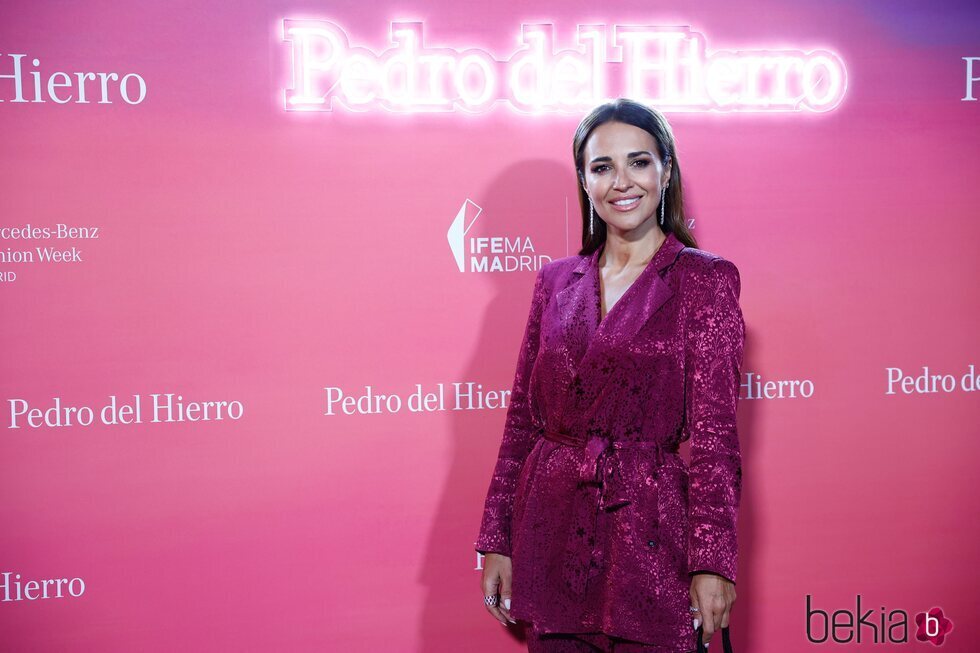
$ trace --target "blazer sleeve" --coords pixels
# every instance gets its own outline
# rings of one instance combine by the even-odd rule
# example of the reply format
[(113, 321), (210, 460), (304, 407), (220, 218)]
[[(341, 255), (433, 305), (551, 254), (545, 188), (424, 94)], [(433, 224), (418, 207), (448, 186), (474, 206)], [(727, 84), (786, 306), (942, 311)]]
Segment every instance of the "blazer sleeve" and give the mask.
[(538, 271), (532, 294), (531, 305), (522, 343), (519, 351), (517, 365), (505, 421), (505, 426), (496, 464), (486, 497), (482, 522), (475, 549), (482, 553), (496, 553), (511, 556), (511, 521), (517, 477), (538, 436), (532, 420), (529, 392), (529, 381), (539, 347), (541, 318), (545, 301), (543, 268)]
[(745, 333), (745, 326), (739, 302), (740, 276), (737, 267), (727, 259), (717, 258), (712, 261), (701, 300), (692, 307), (688, 317), (685, 381), (685, 429), (691, 440), (691, 462), (689, 470), (689, 516), (688, 569), (691, 576), (698, 573), (715, 573), (735, 583), (737, 556), (737, 516), (741, 495), (742, 468), (736, 416)]

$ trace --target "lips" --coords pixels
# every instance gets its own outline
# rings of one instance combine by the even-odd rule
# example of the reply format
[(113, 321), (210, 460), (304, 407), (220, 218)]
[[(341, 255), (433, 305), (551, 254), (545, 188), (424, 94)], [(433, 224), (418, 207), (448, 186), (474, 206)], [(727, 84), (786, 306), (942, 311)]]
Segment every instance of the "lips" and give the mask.
[(609, 203), (618, 211), (629, 211), (639, 205), (640, 197), (638, 196), (624, 197)]

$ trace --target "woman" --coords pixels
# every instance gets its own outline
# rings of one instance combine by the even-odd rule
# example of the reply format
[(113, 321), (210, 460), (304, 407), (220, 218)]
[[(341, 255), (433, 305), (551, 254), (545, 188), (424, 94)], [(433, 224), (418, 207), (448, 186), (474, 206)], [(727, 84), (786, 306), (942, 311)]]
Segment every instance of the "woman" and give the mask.
[[(699, 249), (685, 224), (681, 178), (672, 131), (661, 113), (635, 102), (621, 98), (596, 108), (579, 125), (573, 144), (583, 222), (583, 246), (579, 254), (545, 264), (537, 275), (501, 444), (475, 549), (485, 554), (482, 586), (488, 611), (503, 623), (530, 622), (528, 651), (689, 651), (695, 647), (695, 627), (703, 622), (703, 642), (727, 625), (735, 596), (736, 520), (741, 491), (741, 459), (736, 427), (736, 410), (744, 337), (739, 272), (732, 262)], [(679, 443), (691, 438), (691, 467), (676, 452)]]

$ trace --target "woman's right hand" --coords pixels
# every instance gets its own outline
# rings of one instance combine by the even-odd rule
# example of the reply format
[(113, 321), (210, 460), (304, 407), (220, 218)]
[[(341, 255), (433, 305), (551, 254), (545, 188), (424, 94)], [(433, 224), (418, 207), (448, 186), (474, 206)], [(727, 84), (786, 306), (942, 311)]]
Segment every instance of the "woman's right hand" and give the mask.
[(484, 557), (482, 584), (484, 596), (495, 596), (499, 595), (497, 605), (486, 605), (487, 611), (506, 627), (508, 621), (512, 623), (517, 623), (510, 615), (511, 584), (512, 576), (512, 565), (510, 557), (494, 553), (486, 553)]

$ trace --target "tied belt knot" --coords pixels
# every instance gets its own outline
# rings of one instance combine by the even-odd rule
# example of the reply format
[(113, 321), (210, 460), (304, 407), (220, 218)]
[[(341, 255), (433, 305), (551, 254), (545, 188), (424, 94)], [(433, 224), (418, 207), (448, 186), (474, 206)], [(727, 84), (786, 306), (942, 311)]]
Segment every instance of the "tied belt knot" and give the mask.
[[(678, 454), (677, 444), (652, 441), (615, 441), (605, 435), (594, 435), (587, 437), (576, 437), (568, 433), (545, 429), (543, 435), (545, 439), (584, 450), (578, 476), (579, 484), (595, 487), (597, 496), (594, 501), (579, 502), (569, 536), (563, 576), (570, 589), (580, 594), (584, 592), (588, 580), (602, 565), (603, 554), (595, 537), (595, 528), (599, 513), (632, 503), (631, 495), (637, 491), (656, 492), (656, 484), (643, 488), (630, 486), (626, 481), (627, 477), (623, 472), (620, 458), (616, 453), (623, 450), (653, 450), (655, 458), (654, 475), (664, 463), (666, 454)], [(657, 497), (653, 496), (651, 500), (656, 506)]]
[(579, 470), (579, 482), (584, 483), (598, 483), (602, 489), (599, 498), (599, 508), (610, 509), (630, 502), (627, 492), (630, 488), (623, 486), (621, 482), (624, 476), (619, 466), (619, 457), (611, 454), (623, 449), (652, 449), (655, 456), (655, 465), (658, 470), (664, 463), (666, 454), (675, 454), (679, 451), (676, 445), (652, 441), (613, 441), (608, 436), (596, 435), (586, 438), (580, 438), (564, 432), (549, 430), (545, 430), (543, 435), (546, 439), (585, 450), (583, 460)]

